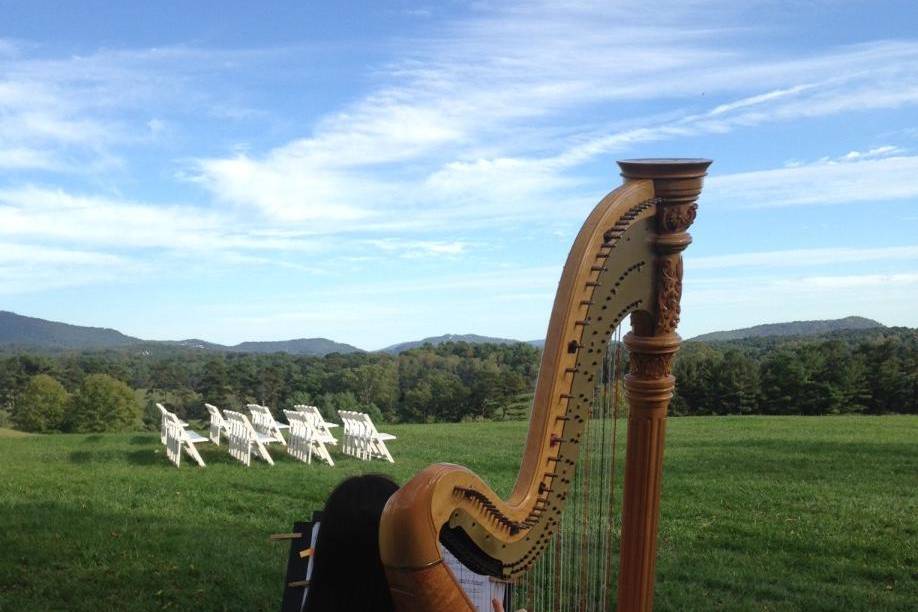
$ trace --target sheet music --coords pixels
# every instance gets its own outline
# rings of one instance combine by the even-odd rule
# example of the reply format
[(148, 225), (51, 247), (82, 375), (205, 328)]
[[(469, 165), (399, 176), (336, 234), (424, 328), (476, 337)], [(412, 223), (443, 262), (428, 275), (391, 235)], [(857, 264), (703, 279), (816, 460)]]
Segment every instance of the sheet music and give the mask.
[(440, 549), (443, 560), (456, 579), (460, 586), (472, 602), (478, 612), (491, 612), (493, 608), (491, 603), (492, 599), (504, 600), (506, 588), (506, 583), (490, 576), (478, 574), (465, 567), (454, 555), (441, 545)]

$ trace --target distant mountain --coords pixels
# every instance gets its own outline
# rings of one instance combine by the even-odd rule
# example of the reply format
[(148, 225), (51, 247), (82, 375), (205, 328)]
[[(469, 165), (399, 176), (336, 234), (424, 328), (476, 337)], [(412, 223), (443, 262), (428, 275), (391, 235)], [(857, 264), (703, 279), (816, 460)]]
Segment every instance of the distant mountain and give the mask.
[[(277, 341), (250, 341), (228, 346), (197, 339), (174, 341), (150, 341), (128, 336), (114, 329), (80, 326), (29, 317), (6, 311), (0, 311), (0, 349), (13, 350), (65, 351), (124, 350), (154, 354), (178, 350), (226, 353), (284, 353), (307, 356), (323, 356), (330, 353), (347, 353), (362, 352), (361, 348), (323, 338), (305, 338)], [(837, 320), (807, 321), (759, 325), (738, 330), (713, 332), (694, 337), (692, 341), (709, 342), (768, 336), (809, 336), (845, 330), (866, 330), (886, 327), (879, 322), (862, 317), (852, 316)], [(447, 334), (418, 340), (396, 344), (379, 350), (392, 355), (428, 344), (435, 346), (447, 342), (464, 342), (474, 344), (514, 344), (522, 341), (474, 334)], [(545, 340), (530, 340), (523, 343), (542, 349)]]
[(114, 329), (80, 326), (29, 317), (6, 311), (0, 311), (0, 345), (31, 347), (47, 349), (67, 349), (80, 350), (103, 349), (128, 346), (142, 342), (142, 340), (122, 334)]
[(353, 346), (322, 338), (298, 339), (282, 341), (245, 342), (232, 346), (226, 346), (198, 339), (175, 341), (150, 341), (128, 336), (112, 329), (80, 326), (25, 316), (0, 310), (0, 347), (11, 349), (35, 349), (53, 351), (68, 350), (85, 351), (116, 349), (129, 349), (133, 351), (159, 352), (178, 349), (229, 352), (267, 353), (282, 352), (298, 355), (321, 356), (334, 352), (350, 353), (362, 350)]
[(172, 346), (176, 346), (189, 349), (196, 350), (226, 351), (229, 347), (199, 339), (185, 339), (187, 340), (175, 341), (149, 341), (145, 344), (151, 344)]
[(362, 349), (344, 343), (340, 343), (324, 338), (302, 338), (283, 341), (253, 341), (245, 342), (226, 348), (234, 352), (259, 353), (270, 353), (281, 352), (300, 355), (320, 356), (331, 353), (344, 353), (363, 352)]
[(397, 344), (384, 348), (379, 351), (392, 354), (396, 354), (428, 344), (435, 346), (441, 344), (449, 342), (464, 342), (472, 344), (515, 344), (522, 341), (511, 339), (481, 336), (474, 334), (446, 334), (441, 336), (431, 337), (416, 341), (405, 342)]
[(810, 336), (844, 330), (859, 330), (881, 328), (886, 326), (874, 320), (857, 316), (850, 316), (845, 318), (830, 320), (798, 321), (785, 323), (765, 324), (729, 331), (720, 331), (704, 334), (691, 338), (692, 341), (706, 342), (727, 341), (754, 337), (777, 336)]
[(268, 354), (273, 353), (286, 353), (294, 355), (315, 356), (322, 356), (332, 353), (345, 353), (362, 352), (362, 349), (344, 343), (340, 343), (324, 338), (303, 338), (298, 339), (275, 341), (247, 341), (231, 346), (214, 343), (199, 339), (190, 339), (179, 341), (146, 342), (143, 347), (157, 349), (162, 346), (150, 347), (151, 344), (179, 347), (184, 349), (221, 352), (256, 353)]

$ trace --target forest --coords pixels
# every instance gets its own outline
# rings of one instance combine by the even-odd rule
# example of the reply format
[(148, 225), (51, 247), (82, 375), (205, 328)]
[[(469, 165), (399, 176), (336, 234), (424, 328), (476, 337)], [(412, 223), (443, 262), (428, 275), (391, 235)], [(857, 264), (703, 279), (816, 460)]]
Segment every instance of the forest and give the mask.
[[(321, 357), (268, 354), (220, 353), (187, 349), (158, 352), (122, 350), (49, 354), (16, 353), (0, 356), (0, 425), (31, 431), (95, 431), (158, 427), (159, 415), (154, 402), (162, 402), (185, 419), (205, 419), (204, 401), (236, 410), (253, 401), (278, 410), (305, 403), (317, 405), (331, 419), (339, 409), (367, 411), (376, 419), (392, 422), (440, 422), (527, 418), (541, 352), (528, 344), (471, 344), (459, 342), (424, 346), (394, 355), (383, 353), (332, 354)], [(768, 337), (718, 342), (684, 342), (673, 368), (678, 382), (670, 413), (677, 416), (741, 414), (801, 415), (918, 413), (918, 330), (901, 327), (831, 333), (813, 337)]]

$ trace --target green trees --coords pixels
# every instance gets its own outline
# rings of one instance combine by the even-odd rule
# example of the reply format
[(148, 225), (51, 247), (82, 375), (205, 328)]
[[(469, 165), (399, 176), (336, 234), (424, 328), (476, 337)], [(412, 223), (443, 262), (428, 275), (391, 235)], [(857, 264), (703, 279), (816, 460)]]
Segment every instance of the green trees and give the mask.
[[(127, 428), (136, 407), (128, 399), (127, 386), (146, 393), (148, 427), (158, 428), (159, 415), (153, 402), (163, 402), (185, 419), (206, 418), (203, 402), (239, 409), (251, 401), (269, 406), (276, 411), (301, 403), (317, 405), (327, 417), (334, 418), (337, 409), (366, 411), (378, 419), (406, 422), (449, 421), (498, 418), (506, 412), (525, 413), (536, 380), (540, 351), (526, 344), (480, 345), (459, 342), (424, 346), (395, 355), (380, 353), (331, 354), (324, 357), (229, 353), (169, 348), (157, 353), (126, 350), (56, 355), (0, 354), (0, 423), (15, 412), (21, 415), (18, 427), (50, 431), (70, 427), (99, 428), (106, 414), (129, 415), (110, 419), (112, 427)], [(675, 415), (768, 414), (918, 413), (918, 329), (885, 328), (802, 338), (768, 337), (722, 342), (685, 342), (673, 366), (678, 386), (670, 409)], [(81, 416), (54, 423), (60, 412), (61, 385)], [(107, 388), (108, 408), (101, 409), (90, 396), (102, 387)]]
[(45, 433), (61, 431), (64, 425), (67, 408), (69, 400), (69, 395), (63, 386), (54, 378), (46, 374), (39, 374), (31, 377), (17, 401), (11, 416), (13, 421), (17, 428), (23, 431)]
[(672, 408), (676, 414), (742, 414), (751, 412), (768, 414), (815, 415), (858, 413), (918, 413), (918, 331), (909, 329), (884, 329), (865, 332), (833, 333), (825, 337), (805, 338), (761, 338), (715, 343), (687, 343), (678, 356), (674, 368), (678, 383)]
[(106, 374), (93, 374), (86, 377), (72, 400), (68, 418), (68, 429), (75, 432), (100, 432), (129, 430), (139, 425), (141, 410), (133, 392), (128, 385)]
[(220, 358), (215, 358), (207, 361), (204, 365), (200, 381), (198, 382), (196, 390), (200, 395), (204, 401), (222, 407), (231, 405), (232, 390), (230, 386), (224, 359)]

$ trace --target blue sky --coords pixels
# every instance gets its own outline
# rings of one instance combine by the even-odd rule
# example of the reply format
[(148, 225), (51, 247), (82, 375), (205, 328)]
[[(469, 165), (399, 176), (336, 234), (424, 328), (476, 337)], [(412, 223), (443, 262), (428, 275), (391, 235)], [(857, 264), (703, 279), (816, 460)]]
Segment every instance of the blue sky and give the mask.
[(914, 2), (663, 0), (633, 2), (255, 3), (245, 2), (0, 2), (0, 292), (0, 309), (81, 324), (112, 327), (151, 340), (199, 337), (219, 342), (323, 336), (369, 349), (441, 333), (472, 333), (528, 339), (543, 337), (561, 266), (579, 225), (600, 197), (619, 183), (615, 159), (660, 156), (710, 157), (714, 160), (687, 255), (682, 336), (767, 322), (863, 315), (891, 325), (918, 326), (918, 6)]

